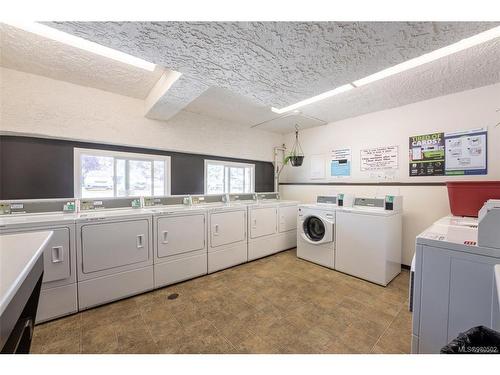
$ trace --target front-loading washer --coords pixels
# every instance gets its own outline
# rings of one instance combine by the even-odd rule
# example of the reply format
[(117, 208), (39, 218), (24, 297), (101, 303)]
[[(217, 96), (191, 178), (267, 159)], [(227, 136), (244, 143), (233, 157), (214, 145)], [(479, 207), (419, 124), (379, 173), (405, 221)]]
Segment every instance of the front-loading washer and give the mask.
[(318, 196), (316, 204), (298, 205), (297, 232), (297, 257), (332, 269), (335, 269), (335, 224), (336, 210), (338, 209), (336, 196)]
[(154, 285), (153, 275), (152, 212), (141, 208), (140, 198), (135, 197), (121, 198), (85, 199), (80, 200), (80, 212), (76, 220), (77, 240), (77, 259), (79, 306), (81, 310), (127, 297), (153, 289)]
[(151, 209), (153, 216), (154, 288), (161, 287), (207, 274), (207, 210), (203, 208), (196, 208), (190, 205), (190, 196), (166, 196), (162, 197), (144, 197), (144, 209)]
[(43, 255), (44, 272), (36, 319), (36, 324), (78, 312), (77, 291), (75, 234), (76, 201), (73, 197), (66, 199), (45, 199), (0, 201), (0, 234), (51, 230), (53, 234), (47, 245)]

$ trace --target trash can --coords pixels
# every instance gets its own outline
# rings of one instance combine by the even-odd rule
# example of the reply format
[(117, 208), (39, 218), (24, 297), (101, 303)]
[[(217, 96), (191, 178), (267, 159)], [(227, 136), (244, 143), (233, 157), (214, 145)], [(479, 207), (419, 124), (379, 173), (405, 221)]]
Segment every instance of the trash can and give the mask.
[(485, 326), (478, 326), (468, 330), (468, 331), (462, 333), (455, 339), (441, 349), (441, 354), (500, 354), (500, 333)]

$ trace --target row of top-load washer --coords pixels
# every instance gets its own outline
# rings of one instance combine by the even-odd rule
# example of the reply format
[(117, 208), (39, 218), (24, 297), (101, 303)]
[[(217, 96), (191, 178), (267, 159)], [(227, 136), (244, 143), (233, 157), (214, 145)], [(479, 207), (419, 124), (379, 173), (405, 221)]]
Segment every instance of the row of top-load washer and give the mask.
[(296, 218), (297, 202), (281, 201), (277, 193), (252, 194), (109, 198), (97, 199), (63, 199), (0, 201), (0, 230), (2, 234), (52, 229), (54, 233), (50, 244), (44, 254), (44, 275), (37, 317), (37, 322), (45, 321), (98, 305), (223, 269), (296, 246)]
[(401, 272), (402, 242), (402, 197), (389, 195), (382, 198), (364, 198), (340, 194), (331, 196), (318, 196), (315, 204), (298, 205), (298, 226), (297, 257), (385, 286), (397, 275)]

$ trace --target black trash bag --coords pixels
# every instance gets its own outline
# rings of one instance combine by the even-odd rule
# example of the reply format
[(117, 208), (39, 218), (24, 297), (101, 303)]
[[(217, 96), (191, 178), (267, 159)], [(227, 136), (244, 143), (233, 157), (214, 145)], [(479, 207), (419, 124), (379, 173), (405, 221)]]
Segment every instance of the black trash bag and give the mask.
[(468, 330), (468, 331), (462, 333), (455, 339), (441, 349), (440, 354), (500, 354), (500, 333), (485, 326), (478, 326)]

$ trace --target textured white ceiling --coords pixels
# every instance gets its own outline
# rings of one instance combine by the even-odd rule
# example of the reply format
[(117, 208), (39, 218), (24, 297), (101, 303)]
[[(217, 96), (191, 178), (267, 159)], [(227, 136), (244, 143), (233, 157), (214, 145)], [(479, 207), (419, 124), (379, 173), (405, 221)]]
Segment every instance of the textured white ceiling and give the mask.
[[(500, 82), (500, 38), (493, 40), (413, 69), (349, 91), (302, 108), (303, 113), (331, 122), (368, 113), (396, 107), (444, 95), (488, 85)], [(500, 104), (500, 91), (498, 97)]]
[[(229, 23), (211, 22), (50, 22), (51, 26), (155, 63), (183, 74), (149, 110), (148, 117), (166, 119), (183, 110), (230, 121), (247, 127), (280, 117), (269, 110), (271, 106), (282, 107), (363, 77), (380, 70), (494, 27), (498, 23), (436, 22), (271, 22), (263, 23), (235, 22)], [(332, 121), (427, 99), (500, 81), (499, 75), (499, 47), (496, 41), (439, 60), (301, 109), (304, 115), (327, 121)], [(295, 123), (291, 116), (289, 125), (281, 119), (278, 127), (267, 123), (257, 128), (286, 133), (293, 130)], [(64, 62), (76, 70), (82, 69), (70, 58)]]
[(311, 116), (307, 115), (302, 112), (298, 111), (294, 111), (287, 113), (283, 114), (278, 117), (252, 126), (253, 128), (257, 128), (263, 130), (279, 133), (285, 134), (290, 132), (295, 129), (296, 125), (300, 129), (304, 129), (318, 126), (325, 125), (327, 122)]
[(135, 98), (144, 99), (161, 75), (163, 70), (160, 66), (153, 72), (148, 71), (104, 57), (52, 40), (0, 23), (0, 44), (1, 48), (0, 65), (4, 67), (44, 76), (77, 84), (96, 88)]

